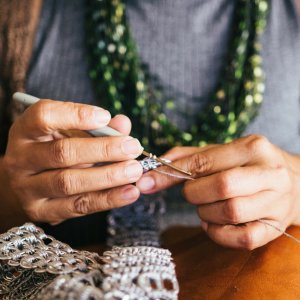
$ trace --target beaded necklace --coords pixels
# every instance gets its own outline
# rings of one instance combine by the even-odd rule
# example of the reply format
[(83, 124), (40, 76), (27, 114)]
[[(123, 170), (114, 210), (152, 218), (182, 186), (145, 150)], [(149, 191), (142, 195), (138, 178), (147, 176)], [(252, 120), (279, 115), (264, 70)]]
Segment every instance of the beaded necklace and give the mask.
[(90, 77), (95, 81), (95, 90), (101, 102), (102, 106), (110, 110), (113, 115), (123, 113), (129, 116), (133, 124), (133, 135), (139, 138), (148, 149), (157, 147), (162, 150), (178, 145), (186, 145), (201, 146), (211, 143), (220, 143), (229, 142), (241, 135), (249, 123), (254, 119), (263, 100), (264, 84), (264, 74), (262, 65), (260, 37), (266, 27), (269, 5), (267, 0), (240, 0), (236, 1), (230, 50), (219, 81), (207, 107), (199, 114), (197, 123), (192, 125), (187, 131), (182, 131), (166, 117), (165, 111), (176, 109), (174, 101), (166, 97), (162, 88), (153, 85), (151, 75), (146, 65), (140, 60), (135, 42), (132, 36), (126, 17), (126, 6), (123, 0), (88, 0), (87, 19), (87, 40), (90, 56)]

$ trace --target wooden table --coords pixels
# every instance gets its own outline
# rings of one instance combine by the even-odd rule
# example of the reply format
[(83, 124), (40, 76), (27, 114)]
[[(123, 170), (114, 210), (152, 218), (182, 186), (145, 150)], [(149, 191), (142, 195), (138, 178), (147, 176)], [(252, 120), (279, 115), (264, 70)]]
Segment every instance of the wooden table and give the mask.
[[(266, 299), (276, 299), (285, 300), (300, 299), (300, 245), (284, 236), (269, 244), (253, 251), (245, 251), (222, 248), (214, 243), (202, 232), (200, 228), (184, 227), (174, 227), (163, 233), (162, 238), (165, 247), (171, 250), (176, 264), (177, 275), (180, 287), (180, 295), (179, 299), (185, 300), (218, 299), (245, 299), (249, 300), (257, 299), (261, 300)], [(300, 227), (292, 227), (287, 231), (296, 236), (300, 237)], [(96, 251), (101, 254), (103, 250), (103, 246), (89, 247), (89, 250)]]

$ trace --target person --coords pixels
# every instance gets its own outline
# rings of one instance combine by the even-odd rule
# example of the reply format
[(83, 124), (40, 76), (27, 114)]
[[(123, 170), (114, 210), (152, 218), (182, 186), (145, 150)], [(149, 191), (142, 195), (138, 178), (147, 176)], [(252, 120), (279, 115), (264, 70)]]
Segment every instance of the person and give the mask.
[[(57, 234), (64, 231), (68, 237), (76, 235), (83, 241), (85, 235), (93, 230), (99, 236), (101, 216), (91, 214), (130, 204), (137, 200), (141, 194), (152, 194), (179, 184), (184, 180), (153, 172), (142, 175), (142, 167), (136, 160), (143, 148), (138, 140), (130, 136), (131, 122), (135, 123), (137, 116), (131, 115), (131, 120), (124, 115), (110, 116), (120, 110), (119, 102), (110, 103), (109, 111), (99, 108), (91, 81), (88, 77), (87, 49), (83, 40), (96, 26), (84, 27), (84, 0), (44, 1), (32, 0), (25, 5), (17, 1), (0, 1), (2, 31), (1, 48), (1, 100), (3, 157), (1, 161), (1, 231), (28, 219), (53, 224)], [(257, 114), (238, 137), (219, 145), (209, 138), (211, 144), (201, 147), (195, 146), (198, 142), (196, 134), (182, 135), (186, 139), (185, 147), (174, 147), (163, 155), (182, 168), (192, 172), (194, 179), (185, 181), (183, 187), (184, 198), (195, 206), (201, 220), (201, 226), (211, 239), (224, 246), (251, 249), (261, 246), (278, 237), (280, 233), (259, 220), (266, 220), (284, 231), (289, 225), (300, 225), (300, 156), (299, 105), (300, 55), (298, 50), (300, 44), (299, 23), (295, 1), (274, 0), (267, 3), (270, 7), (265, 31), (262, 36), (262, 51), (265, 86), (260, 81), (259, 86), (264, 92), (264, 100)], [(174, 97), (175, 107), (162, 114), (184, 130), (197, 123), (198, 111), (204, 111), (219, 78), (230, 47), (231, 28), (236, 26), (235, 6), (243, 1), (165, 1), (141, 2), (131, 0), (126, 3), (128, 22), (139, 49), (141, 59), (164, 87), (166, 95)], [(8, 109), (13, 91), (24, 90), (40, 98), (67, 99), (83, 103), (43, 100), (29, 108), (15, 121), (10, 129), (7, 145), (4, 137), (10, 124)], [(119, 137), (91, 138), (81, 131), (98, 128), (107, 124), (125, 134)], [(100, 71), (104, 74), (102, 79), (112, 84), (111, 73), (105, 73), (107, 62), (105, 56), (101, 56), (99, 67), (91, 70), (90, 77), (97, 77)], [(136, 107), (131, 101), (123, 110), (127, 113), (142, 112), (140, 99)], [(222, 89), (217, 94), (221, 104), (213, 107), (217, 116), (222, 109), (224, 94)], [(230, 132), (235, 132), (230, 120), (232, 115), (228, 114)], [(107, 54), (116, 52), (114, 47), (109, 44)], [(109, 97), (116, 92), (108, 85)], [(261, 1), (261, 10), (265, 10), (266, 1)], [(248, 97), (249, 108), (254, 103), (252, 98)], [(155, 122), (150, 124), (154, 129), (160, 127)], [(121, 72), (112, 73), (121, 80)], [(89, 57), (94, 61), (98, 50)], [(115, 162), (99, 166), (99, 162)], [(99, 50), (106, 46), (98, 43)], [(121, 55), (124, 48), (117, 48)], [(80, 216), (85, 217), (64, 222)], [(226, 77), (222, 82), (229, 84)], [(138, 88), (144, 88), (141, 81)], [(141, 129), (133, 125), (133, 130)]]

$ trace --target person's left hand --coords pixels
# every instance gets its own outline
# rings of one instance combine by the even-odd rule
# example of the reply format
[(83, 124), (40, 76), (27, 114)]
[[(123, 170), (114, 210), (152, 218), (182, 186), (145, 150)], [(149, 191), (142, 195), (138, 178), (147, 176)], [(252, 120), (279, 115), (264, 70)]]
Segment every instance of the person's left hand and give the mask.
[[(272, 144), (265, 138), (261, 136), (248, 136), (237, 140), (229, 144), (221, 145), (213, 145), (202, 148), (188, 147), (175, 148), (163, 156), (174, 161), (175, 165), (192, 172), (195, 179), (186, 181), (183, 190), (185, 198), (191, 203), (197, 205), (198, 214), (202, 221), (202, 227), (213, 240), (222, 245), (236, 248), (253, 249), (263, 245), (281, 235), (279, 231), (259, 221), (265, 221), (283, 230), (292, 224), (300, 224), (300, 158), (283, 151)], [(136, 183), (141, 192), (146, 194), (158, 192), (182, 181), (153, 171), (146, 174)]]

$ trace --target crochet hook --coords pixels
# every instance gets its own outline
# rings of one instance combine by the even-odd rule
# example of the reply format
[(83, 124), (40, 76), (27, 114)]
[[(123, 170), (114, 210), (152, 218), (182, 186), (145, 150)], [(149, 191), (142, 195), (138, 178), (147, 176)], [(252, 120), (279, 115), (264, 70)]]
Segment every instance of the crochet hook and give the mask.
[[(19, 92), (17, 92), (13, 94), (13, 100), (20, 103), (25, 105), (28, 106), (32, 105), (39, 101), (40, 99), (34, 96), (27, 94)], [(118, 131), (108, 126), (107, 126), (93, 130), (88, 130), (87, 132), (93, 136), (97, 137), (106, 136), (121, 136), (122, 134)], [(162, 159), (161, 159), (155, 155), (146, 151), (142, 152), (144, 156), (152, 158), (159, 162), (163, 165), (167, 166), (179, 172), (187, 175), (192, 176), (192, 173), (182, 169)]]

